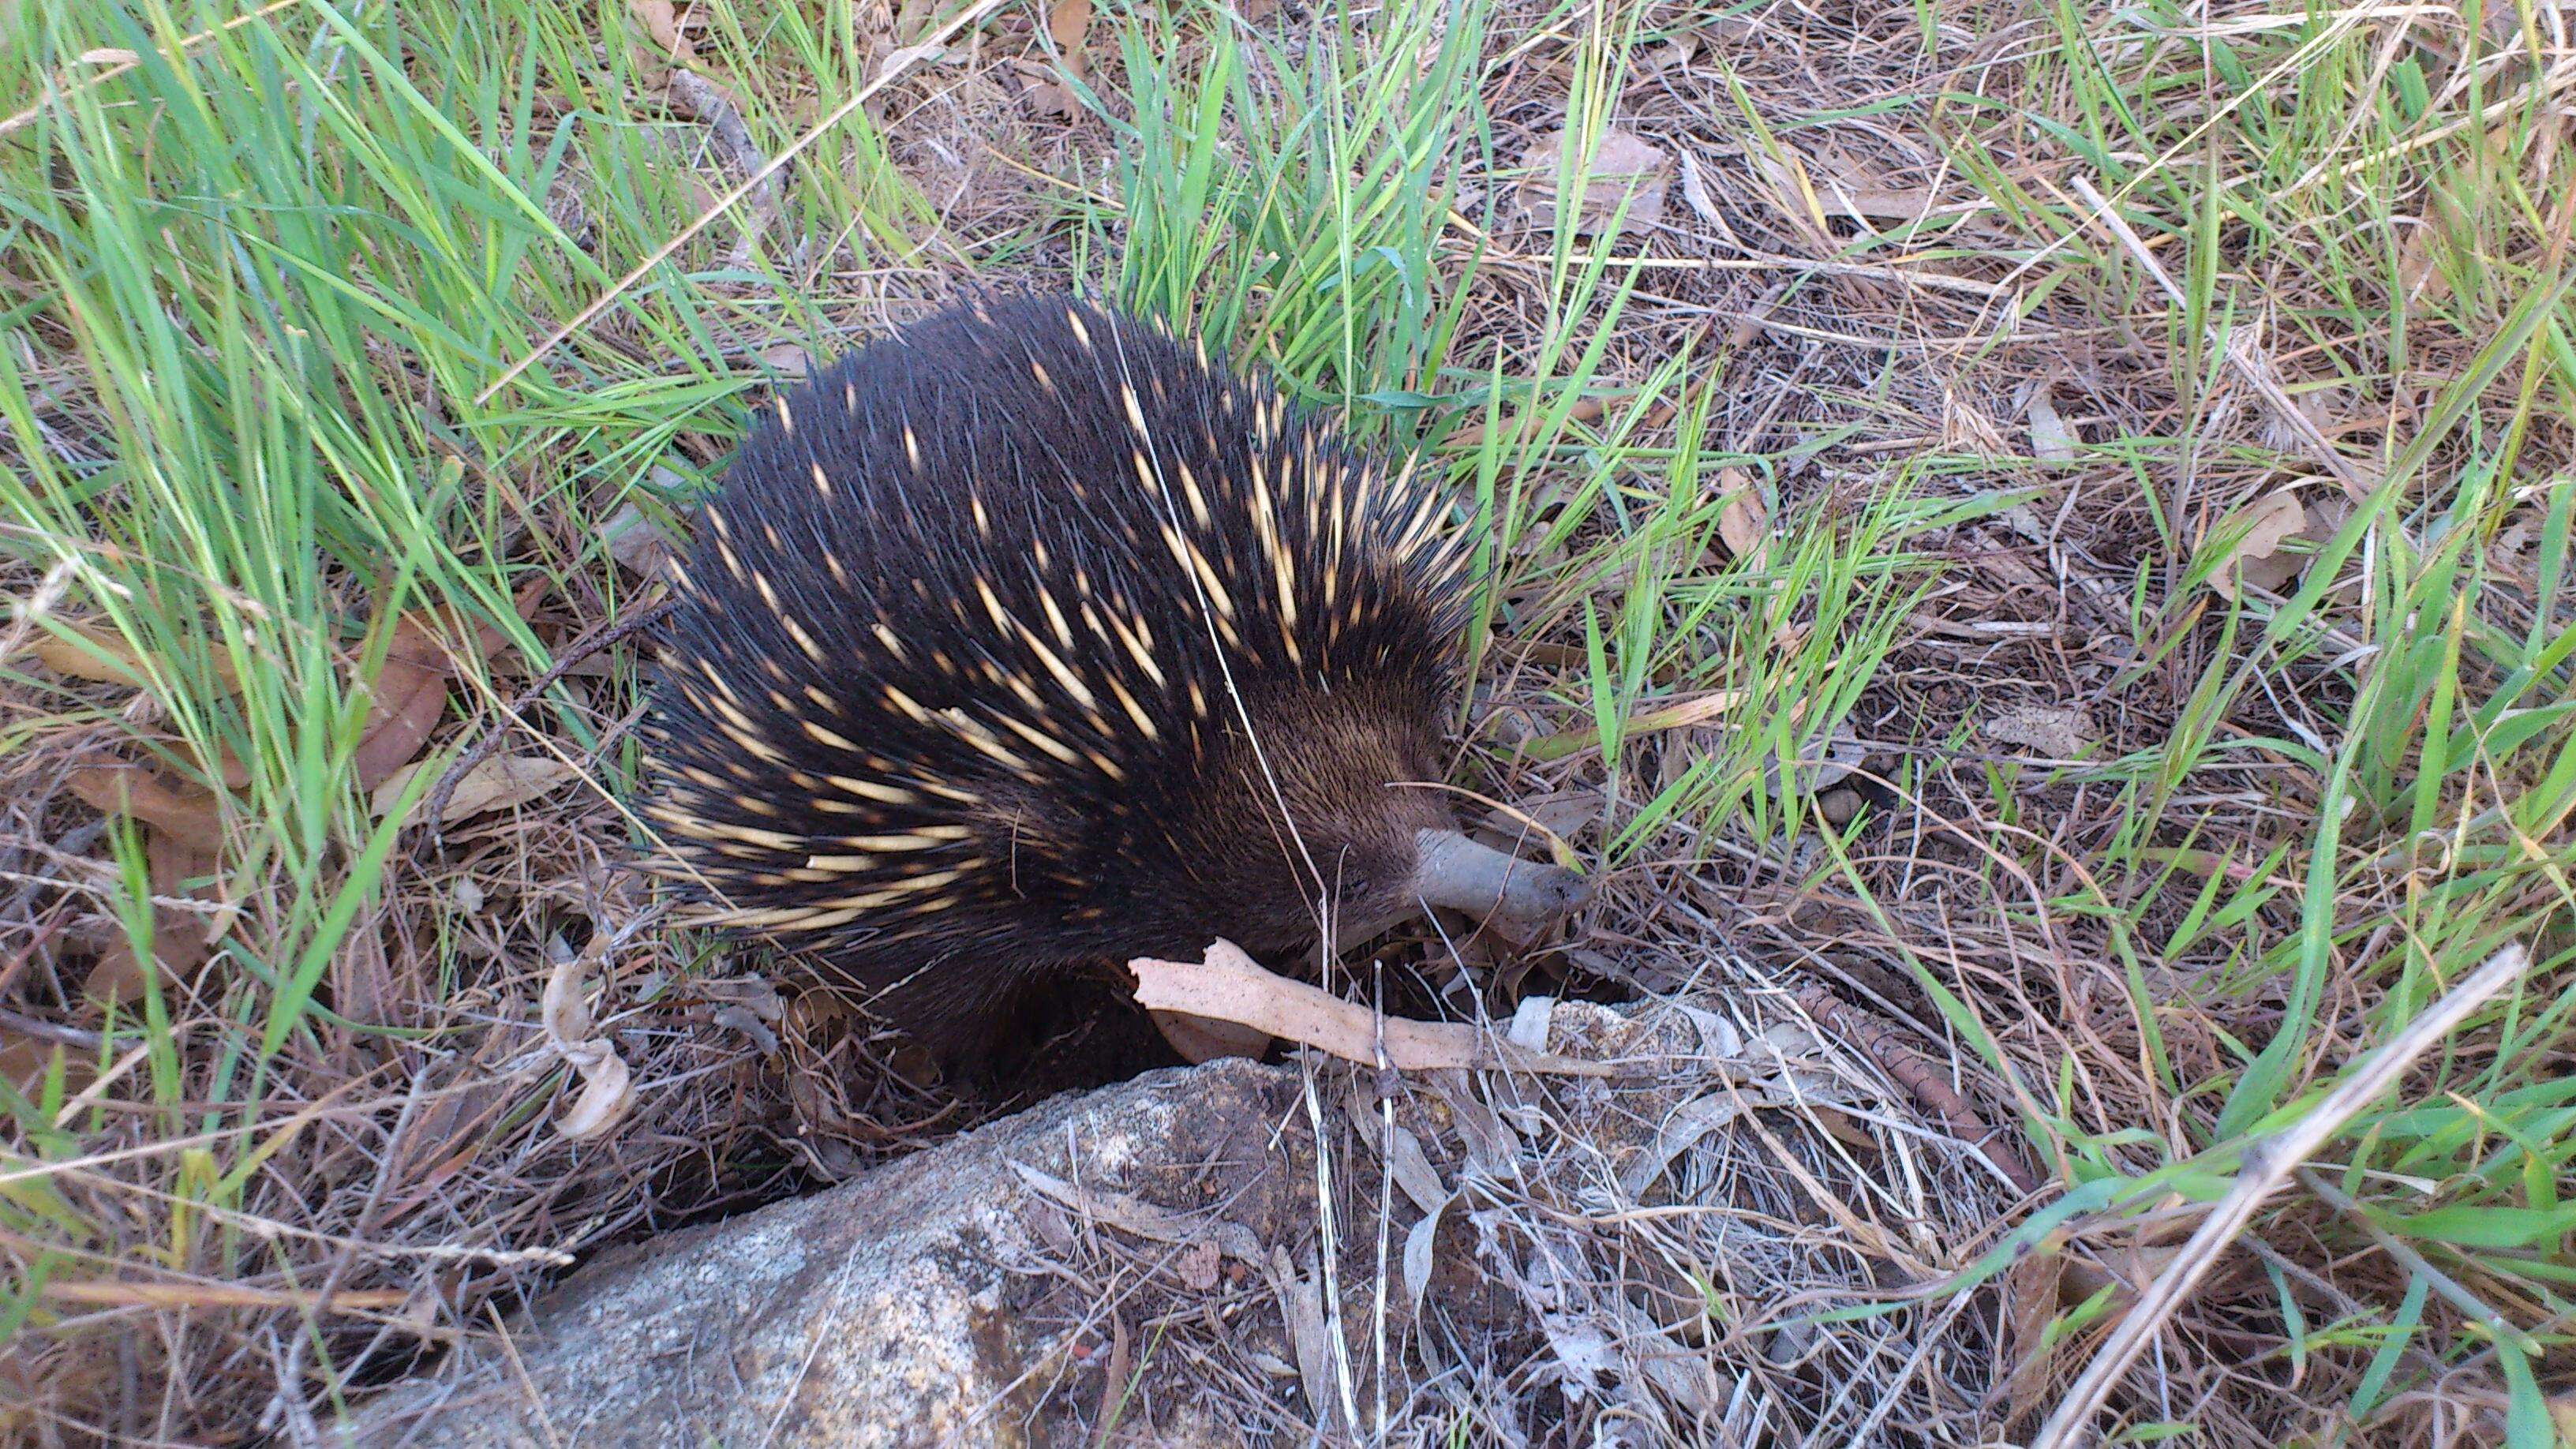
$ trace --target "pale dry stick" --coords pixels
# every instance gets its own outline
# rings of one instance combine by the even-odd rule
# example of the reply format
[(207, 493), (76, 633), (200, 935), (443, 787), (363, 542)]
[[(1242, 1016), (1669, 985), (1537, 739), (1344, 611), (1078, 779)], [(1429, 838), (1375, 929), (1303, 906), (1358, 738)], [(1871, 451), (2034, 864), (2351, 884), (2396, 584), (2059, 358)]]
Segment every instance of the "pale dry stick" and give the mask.
[[(0, 136), (5, 136), (33, 122), (49, 105), (104, 83), (140, 67), (140, 58), (114, 64), (61, 91), (50, 90), (34, 103), (0, 121)], [(220, 26), (182, 38), (178, 50), (183, 54), (220, 35), (302, 2), (298, 0), (272, 0), (261, 8), (226, 22)], [(176, 59), (169, 50), (161, 50), (163, 58)]]
[(2388, 1090), (2415, 1060), (2528, 969), (2530, 957), (2521, 943), (2510, 943), (2362, 1062), (2299, 1121), (2245, 1148), (2237, 1184), (2218, 1204), (2105, 1341), (2028, 1449), (2066, 1449), (2077, 1441), (2116, 1383), (2251, 1219), (2258, 1207), (2357, 1113)]
[(556, 1431), (541, 1394), (527, 1370), (521, 1355), (501, 1316), (497, 1303), (487, 1300), (484, 1306), (505, 1353), (509, 1364), (525, 1394), (534, 1419), (543, 1433), (548, 1449), (563, 1449), (563, 1441)]
[[(1326, 1325), (1330, 1340), (1330, 1366), (1344, 1424), (1355, 1434), (1361, 1426), (1349, 1339), (1344, 1320), (1339, 1277), (1340, 1235), (1328, 1134), (1317, 1081), (1317, 1064), (1311, 1054), (1301, 1054), (1301, 1095), (1315, 1143), (1316, 1220), (1321, 1241), (1319, 1270), (1323, 1280)], [(1331, 1405), (1311, 1404), (1316, 1417), (1313, 1427), (1320, 1435), (1331, 1417)]]
[(1139, 956), (1127, 962), (1138, 1004), (1146, 1009), (1251, 1027), (1268, 1036), (1309, 1046), (1362, 1067), (1414, 1071), (1466, 1068), (1599, 1077), (1619, 1076), (1621, 1065), (1523, 1048), (1471, 1024), (1388, 1017), (1308, 983), (1273, 974), (1232, 944), (1219, 938), (1198, 962), (1174, 962)]
[[(2286, 426), (2300, 438), (2316, 461), (2328, 469), (2356, 501), (2366, 499), (2373, 488), (2323, 434), (2314, 421), (2296, 406), (2271, 370), (2234, 345), (2220, 348), (2225, 360), (2232, 365)], [(2081, 173), (2069, 178), (2072, 186), (2130, 256), (2143, 267), (2176, 307), (2188, 307), (2186, 294), (2112, 205)]]
[(603, 313), (619, 297), (649, 274), (713, 221), (755, 192), (804, 150), (916, 64), (941, 52), (950, 37), (999, 8), (1004, 0), (978, 0), (917, 44), (891, 53), (880, 66), (876, 78), (843, 101), (758, 170), (739, 183), (515, 363), (472, 399), (474, 406), (481, 407), (535, 363)]

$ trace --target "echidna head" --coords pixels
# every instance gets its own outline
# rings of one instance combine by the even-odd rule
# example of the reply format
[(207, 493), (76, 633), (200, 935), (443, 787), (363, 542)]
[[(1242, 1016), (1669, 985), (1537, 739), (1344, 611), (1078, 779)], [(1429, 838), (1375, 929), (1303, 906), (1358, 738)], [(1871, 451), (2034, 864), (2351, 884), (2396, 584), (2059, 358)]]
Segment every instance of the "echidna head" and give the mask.
[[(1260, 717), (1262, 746), (1229, 751), (1230, 787), (1209, 799), (1197, 833), (1203, 841), (1231, 840), (1239, 853), (1235, 863), (1206, 862), (1201, 875), (1216, 887), (1205, 914), (1229, 938), (1252, 949), (1280, 949), (1313, 942), (1323, 924), (1338, 950), (1357, 945), (1436, 906), (1458, 909), (1521, 934), (1570, 910), (1587, 895), (1582, 878), (1556, 866), (1524, 861), (1466, 838), (1440, 792), (1436, 724), (1380, 702), (1346, 697), (1330, 703), (1310, 699)], [(1276, 849), (1241, 851), (1252, 820), (1266, 821)]]

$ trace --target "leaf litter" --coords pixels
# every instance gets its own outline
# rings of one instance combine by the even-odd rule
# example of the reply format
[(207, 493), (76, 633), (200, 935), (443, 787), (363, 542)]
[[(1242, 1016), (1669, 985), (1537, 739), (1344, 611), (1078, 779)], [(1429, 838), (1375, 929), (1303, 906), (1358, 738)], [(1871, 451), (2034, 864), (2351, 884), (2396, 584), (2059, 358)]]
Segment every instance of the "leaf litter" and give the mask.
[(1562, 201), (1563, 177), (1570, 172), (1578, 183), (1572, 228), (1580, 235), (1608, 237), (1653, 227), (1662, 216), (1673, 165), (1669, 154), (1627, 131), (1611, 128), (1600, 133), (1590, 154), (1569, 164), (1564, 151), (1570, 132), (1558, 130), (1531, 144), (1519, 157), (1521, 203), (1532, 226), (1543, 229), (1555, 227)]
[[(1543, 1413), (1542, 1423), (1707, 1422), (1744, 1405), (1816, 1442), (1894, 1442), (1892, 1422), (1964, 1434), (1999, 1362), (2034, 1365), (2014, 1375), (2015, 1404), (2045, 1403), (2089, 1333), (2062, 1317), (2131, 1253), (2097, 1229), (2044, 1239), (2024, 1261), (2048, 1263), (1945, 1323), (1906, 1300), (1889, 1311), (1890, 1284), (1900, 1292), (1940, 1278), (1992, 1225), (2014, 1221), (2016, 1199), (1966, 1150), (1925, 1138), (1943, 1119), (1918, 1108), (1918, 1082), (1895, 1082), (1866, 1050), (1848, 1056), (1836, 1033), (1774, 1035), (1761, 1018), (1782, 1003), (1777, 957), (1807, 964), (1848, 999), (1884, 999), (1903, 1039), (1958, 1058), (1931, 1062), (1972, 1119), (2013, 1120), (1997, 1080), (1909, 992), (1907, 966), (1932, 961), (1943, 986), (1995, 1025), (2007, 1066), (2044, 1082), (2055, 1064), (2073, 1061), (2077, 1112), (2090, 1130), (2189, 1115), (2148, 1081), (2122, 1019), (2125, 985), (2095, 979), (2111, 952), (2059, 913), (1977, 894), (1989, 856), (1940, 853), (1939, 825), (1908, 859), (1870, 865), (1880, 915), (1843, 898), (1813, 858), (1751, 869), (1703, 862), (1705, 844), (1674, 832), (1635, 842), (1638, 885), (1673, 899), (1651, 918), (1636, 901), (1604, 914), (1594, 928), (1623, 969), (1643, 980), (1719, 980), (1722, 1010), (1745, 1013), (1738, 1037), (1797, 1058), (1794, 1070), (1761, 1071), (1702, 1035), (1673, 1073), (1691, 1092), (1680, 1100), (1617, 1098), (1621, 1114), (1656, 1125), (1650, 1154), (1688, 1138), (1636, 1191), (1663, 1194), (1639, 1210), (1576, 1189), (1594, 1183), (1612, 1150), (1567, 1129), (1591, 1121), (1593, 1088), (1633, 1091), (1636, 1084), (1514, 1074), (1489, 1068), (1452, 1068), (1405, 1082), (1392, 1106), (1436, 1188), (1451, 1190), (1438, 1211), (1423, 1210), (1410, 1158), (1391, 1170), (1401, 1197), (1344, 1219), (1366, 1228), (1370, 1210), (1389, 1215), (1404, 1305), (1431, 1303), (1449, 1321), (1415, 1327), (1425, 1354), (1461, 1341), (1485, 1357), (1446, 1376), (1429, 1368), (1433, 1406), (1453, 1424), (1494, 1422), (1581, 1372), (1592, 1405), (1627, 1395), (1601, 1418)], [(1685, 203), (1614, 239), (1658, 266), (1645, 271), (1606, 368), (1633, 379), (1670, 345), (1680, 319), (1759, 315), (1766, 324), (1742, 329), (1711, 430), (1749, 454), (1842, 426), (1857, 409), (1875, 424), (1859, 445), (1784, 459), (1780, 507), (1882, 484), (1892, 466), (1966, 437), (1988, 458), (2023, 452), (2010, 420), (2028, 418), (2027, 452), (2095, 489), (2072, 501), (2064, 518), (2036, 505), (2041, 527), (2022, 535), (1968, 525), (1922, 543), (1953, 569), (1918, 615), (1939, 627), (1909, 642), (1892, 663), (1899, 686), (1873, 697), (1874, 731), (1930, 725), (1932, 741), (1911, 740), (1928, 812), (1992, 830), (1985, 845), (2007, 838), (1985, 781), (1943, 775), (1950, 747), (1976, 734), (2050, 755), (2070, 737), (2117, 751), (2152, 747), (2173, 713), (2151, 680), (2109, 693), (2109, 669), (2138, 645), (2098, 592), (2126, 599), (2124, 542), (2153, 536), (2131, 499), (2101, 491), (2082, 451), (2052, 459), (2070, 439), (2016, 406), (2015, 389), (2075, 354), (2109, 353), (2125, 379), (2106, 388), (2130, 416), (2170, 416), (2164, 343), (2148, 327), (2120, 336), (2111, 319), (2067, 304), (2090, 282), (2080, 271), (2036, 272), (2003, 321), (1952, 308), (1911, 279), (2000, 277), (1971, 244), (1962, 256), (1877, 254), (1857, 264), (1877, 272), (1802, 271), (1784, 288), (1762, 269), (1794, 260), (1838, 257), (1806, 229), (1815, 218), (1850, 234), (1853, 217), (1909, 223), (1928, 199), (1889, 179), (1923, 175), (1919, 160), (1872, 151), (1920, 141), (1888, 117), (1839, 118), (1826, 112), (1849, 97), (1996, 73), (1944, 31), (1927, 39), (1905, 17), (1824, 28), (1796, 11), (1766, 12), (1758, 23), (1732, 17), (1719, 44), (1755, 111), (1808, 124), (1805, 184), (1793, 184), (1794, 218), (1746, 215), (1764, 177), (1741, 158), (1709, 70), (1686, 46), (1655, 65), (1679, 95), (1632, 90), (1621, 99), (1629, 123), (1644, 127), (1678, 153)], [(637, 903), (607, 891), (593, 897), (597, 844), (617, 837), (605, 821), (498, 822), (475, 840), (493, 855), (440, 861), (436, 878), (406, 886), (387, 939), (403, 946), (402, 930), (459, 943), (462, 1020), (490, 1030), (432, 1076), (423, 1107), (393, 1130), (399, 1096), (373, 1119), (350, 1118), (350, 1147), (322, 1151), (301, 1140), (317, 1183), (364, 1181), (377, 1169), (388, 1178), (383, 1223), (420, 1224), (423, 1241), (552, 1242), (572, 1211), (627, 1222), (670, 1201), (598, 1189), (544, 1116), (522, 1117), (501, 1069), (541, 1030), (525, 998), (541, 959), (512, 922), (520, 912), (622, 927)], [(644, 1166), (671, 1161), (657, 1136), (712, 1155), (756, 1137), (728, 1098), (769, 1089), (753, 1076), (725, 1075), (744, 1041), (709, 1044), (715, 1030), (740, 1037), (738, 1011), (769, 1025), (749, 1003), (692, 1007), (708, 1016), (705, 1033), (631, 1062), (632, 1078), (688, 1082), (630, 1106), (609, 1142)], [(2292, 1399), (2244, 1365), (2262, 1365), (2264, 1349), (2228, 1351), (2249, 1315), (2277, 1314), (2283, 1299), (2259, 1286), (2216, 1293), (2207, 1319), (2178, 1323), (2165, 1341), (2175, 1386), (2205, 1410), (2213, 1443), (2283, 1443)], [(1473, 1294), (1450, 1294), (1459, 1270), (1453, 1238), (1490, 1232), (1492, 1263), (1518, 1275), (1503, 1289), (1544, 1299), (1555, 1333), (1525, 1344), (1502, 1318), (1468, 1322)], [(2401, 279), (2423, 310), (2413, 319), (2427, 376), (2459, 376), (2463, 350), (2434, 308), (2452, 299), (2441, 262), (2459, 253), (2418, 224), (2400, 259)], [(2279, 476), (2234, 462), (2229, 450), (2262, 439), (2237, 417), (2211, 423), (2212, 481), (2258, 503), (2209, 534), (2276, 532)], [(2207, 789), (2209, 852), (2216, 857), (2266, 838), (2266, 813), (2303, 804), (2288, 783), (2238, 790), (2225, 781)], [(2010, 801), (2012, 823), (2081, 860), (2097, 822), (2071, 789), (2028, 783)], [(2259, 547), (2202, 560), (2215, 589), (2225, 580), (2280, 591), (2267, 571), (2287, 566), (2281, 584), (2307, 565), (2318, 517), (2300, 508), (2300, 521)], [(837, 1078), (812, 1119), (855, 1139), (878, 1132), (868, 1152), (906, 1137), (916, 1119), (873, 1096), (864, 1076)], [(1296, 1357), (1330, 1354), (1336, 1317), (1365, 1322), (1368, 1302), (1328, 1304), (1313, 1261), (1291, 1261), (1280, 1276), (1301, 1303)], [(421, 1274), (412, 1295), (422, 1328), (448, 1332), (490, 1294), (524, 1289), (483, 1274)], [(1532, 300), (1506, 279), (1468, 299), (1463, 338), (1520, 347), (1531, 341)], [(1535, 793), (1599, 791), (1598, 754), (1513, 758), (1515, 781)], [(1537, 53), (1502, 88), (1507, 115), (1561, 116), (1561, 67)], [(1327, 1079), (1367, 1098), (1336, 1168), (1372, 1163), (1383, 1085), (1364, 1067)], [(1991, 134), (2013, 184), (2049, 186), (2064, 159), (2024, 136)], [(2331, 368), (2289, 348), (2229, 359), (2229, 365), (2276, 384), (2303, 386)], [(644, 964), (602, 956), (594, 973), (602, 1000), (624, 1001), (641, 977), (680, 972), (657, 945)], [(2202, 1071), (2218, 1048), (2194, 1039), (2196, 1003), (2158, 996), (2157, 1023), (2176, 1036), (2179, 1060)], [(1715, 1399), (1649, 1366), (1677, 1343), (1726, 1375)], [(1538, 665), (1541, 687), (1500, 702), (1525, 712), (1559, 711), (1581, 673)], [(1787, 1324), (1778, 1305), (1796, 1300), (1868, 1309), (1821, 1334)], [(2033, 718), (1979, 702), (2001, 696), (2087, 703), (2082, 722)], [(2312, 449), (2312, 430), (2342, 435), (2349, 419), (2274, 420), (2275, 442)], [(2370, 1297), (2368, 1251), (2338, 1247), (2330, 1276)], [(1765, 960), (1712, 962), (1710, 944), (1722, 929), (1762, 943)], [(790, 1003), (777, 1026), (782, 1056), (809, 1052), (794, 1023), (806, 1018), (805, 997)], [(2037, 866), (2033, 901), (2074, 899), (2080, 883)], [(2323, 1345), (2313, 1345), (2297, 1399), (2334, 1381)], [(1584, 1256), (1537, 1261), (1568, 1223), (1584, 1237)], [(1836, 737), (1819, 763), (1847, 770), (1869, 745)], [(1606, 824), (1626, 819), (1637, 802), (1621, 789), (1588, 813)], [(2172, 668), (2197, 668), (2210, 648), (2204, 635), (2179, 640)], [(1742, 559), (1756, 530), (1720, 528), (1722, 551)], [(668, 6), (670, 53), (687, 46), (686, 12)], [(2280, 726), (2244, 713), (2224, 722), (2257, 736)], [(2058, 246), (2058, 238), (2016, 233), (2002, 250)], [(1477, 1373), (1516, 1375), (1511, 1389), (1473, 1389)], [(1703, 919), (1706, 931), (1667, 935), (1643, 927)], [(1374, 1171), (1337, 1170), (1337, 1180), (1374, 1191)], [(1665, 1281), (1656, 1265), (1691, 1262), (1691, 1281)], [(1694, 724), (1713, 734), (1735, 726), (1720, 708)], [(2333, 1226), (2292, 1217), (2302, 1244)], [(1963, 338), (1975, 365), (1959, 365), (1944, 349)], [(2297, 292), (2297, 276), (2261, 279), (2260, 286)], [(57, 1397), (77, 1376), (58, 1374), (42, 1385)], [(89, 681), (135, 686), (135, 670)], [(13, 947), (0, 943), (0, 977), (11, 969)], [(1317, 1397), (1334, 1390), (1330, 1370), (1318, 1372)], [(2176, 970), (2217, 969), (2211, 961), (2179, 961)], [(1694, 1315), (1747, 1310), (1723, 1324)], [(2242, 1036), (2242, 1023), (2217, 1015), (2213, 1023)], [(2102, 436), (2124, 442), (2118, 413)], [(417, 765), (425, 741), (391, 769)], [(138, 812), (149, 846), (161, 830)], [(1406, 1353), (1405, 1322), (1397, 1319), (1397, 1354)], [(2134, 215), (2153, 200), (2120, 198)], [(593, 599), (567, 600), (567, 608), (597, 610)]]

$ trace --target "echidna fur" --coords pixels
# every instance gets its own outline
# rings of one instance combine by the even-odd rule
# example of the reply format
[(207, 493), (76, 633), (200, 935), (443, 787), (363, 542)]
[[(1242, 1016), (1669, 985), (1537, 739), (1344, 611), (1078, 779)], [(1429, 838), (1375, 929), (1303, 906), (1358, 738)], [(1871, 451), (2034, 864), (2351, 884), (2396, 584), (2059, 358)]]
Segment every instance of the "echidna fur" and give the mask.
[(1458, 680), (1465, 542), (1430, 485), (1350, 450), (1272, 386), (1233, 374), (1154, 326), (1059, 296), (956, 306), (846, 356), (778, 395), (705, 508), (682, 571), (651, 719), (656, 820), (671, 849), (663, 867), (710, 921), (758, 930), (875, 997), (876, 1008), (935, 1050), (972, 1061), (1008, 997), (1033, 982), (1142, 955), (1194, 957), (1220, 936), (1261, 954), (1312, 945), (1324, 920), (1376, 929), (1416, 913), (1415, 840), (1456, 823), (1440, 794), (1442, 717)]

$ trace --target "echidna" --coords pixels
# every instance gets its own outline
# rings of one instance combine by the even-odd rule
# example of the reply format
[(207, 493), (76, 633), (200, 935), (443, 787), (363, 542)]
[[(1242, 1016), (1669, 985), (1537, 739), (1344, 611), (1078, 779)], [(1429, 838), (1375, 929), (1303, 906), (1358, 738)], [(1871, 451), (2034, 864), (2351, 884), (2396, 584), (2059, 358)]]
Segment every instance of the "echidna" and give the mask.
[(655, 819), (673, 848), (664, 869), (706, 904), (705, 919), (766, 932), (874, 995), (879, 1012), (955, 1063), (986, 1059), (1001, 1011), (1024, 988), (1143, 955), (1194, 957), (1219, 936), (1258, 954), (1364, 940), (1434, 904), (1538, 920), (1581, 898), (1573, 873), (1516, 860), (1465, 838), (1440, 793), (1442, 720), (1458, 674), (1465, 547), (1433, 488), (1351, 451), (1281, 395), (1130, 317), (1061, 297), (1028, 297), (952, 308), (844, 357), (782, 393), (730, 465), (684, 562), (654, 702)]

